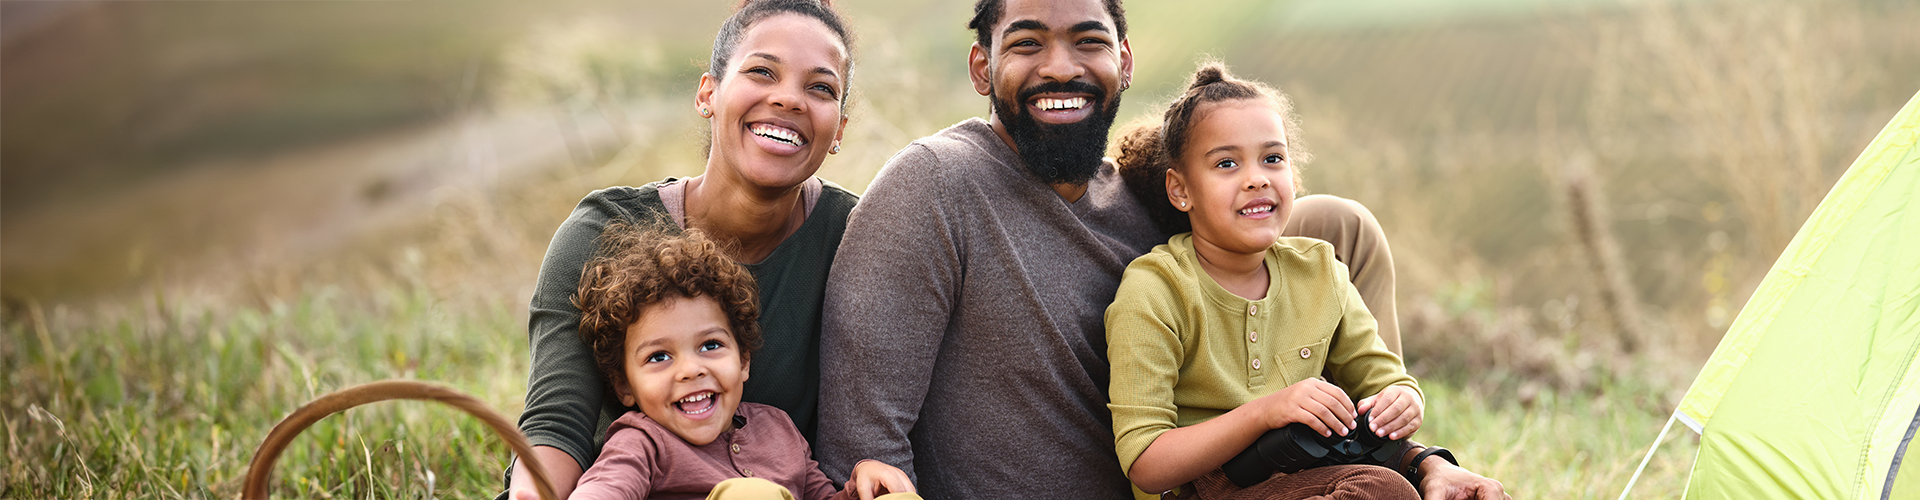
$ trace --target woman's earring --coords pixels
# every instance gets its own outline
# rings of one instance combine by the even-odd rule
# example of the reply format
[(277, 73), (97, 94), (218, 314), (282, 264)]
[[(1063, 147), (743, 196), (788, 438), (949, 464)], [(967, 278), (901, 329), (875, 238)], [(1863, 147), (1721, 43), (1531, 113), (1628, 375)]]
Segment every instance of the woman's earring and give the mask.
[(703, 107), (699, 109), (700, 116), (704, 117), (712, 117), (712, 112), (708, 109)]

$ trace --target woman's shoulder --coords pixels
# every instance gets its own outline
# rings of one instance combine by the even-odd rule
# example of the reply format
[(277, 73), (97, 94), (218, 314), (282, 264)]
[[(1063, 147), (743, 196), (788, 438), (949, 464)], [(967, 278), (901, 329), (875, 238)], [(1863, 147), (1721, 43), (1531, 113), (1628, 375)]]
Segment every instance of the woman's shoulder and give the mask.
[(668, 216), (667, 208), (661, 198), (660, 187), (681, 180), (670, 178), (637, 186), (612, 186), (595, 190), (584, 196), (575, 208), (572, 218), (602, 221), (621, 220), (636, 224), (650, 225), (665, 220)]

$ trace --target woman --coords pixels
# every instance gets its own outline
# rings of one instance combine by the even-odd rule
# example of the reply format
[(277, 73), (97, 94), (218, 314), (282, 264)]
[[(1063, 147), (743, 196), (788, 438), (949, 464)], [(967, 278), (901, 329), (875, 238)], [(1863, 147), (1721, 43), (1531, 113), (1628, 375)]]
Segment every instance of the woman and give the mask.
[[(589, 193), (556, 232), (543, 263), (530, 310), (530, 342), (533, 361), (526, 407), (519, 422), (558, 493), (564, 498), (597, 454), (598, 436), (623, 409), (606, 394), (590, 353), (577, 336), (580, 312), (570, 299), (605, 227), (614, 220), (700, 229), (723, 246), (732, 259), (746, 266), (759, 284), (764, 348), (755, 357), (743, 399), (786, 410), (809, 441), (813, 438), (818, 374), (819, 317), (826, 276), (857, 196), (813, 175), (828, 155), (836, 153), (847, 120), (845, 109), (851, 63), (849, 33), (841, 16), (821, 0), (749, 0), (725, 22), (715, 38), (710, 69), (701, 79), (692, 111), (709, 121), (711, 136), (704, 173), (688, 179), (668, 179), (638, 187), (613, 187)], [(509, 485), (514, 498), (531, 497), (531, 474), (514, 466)]]

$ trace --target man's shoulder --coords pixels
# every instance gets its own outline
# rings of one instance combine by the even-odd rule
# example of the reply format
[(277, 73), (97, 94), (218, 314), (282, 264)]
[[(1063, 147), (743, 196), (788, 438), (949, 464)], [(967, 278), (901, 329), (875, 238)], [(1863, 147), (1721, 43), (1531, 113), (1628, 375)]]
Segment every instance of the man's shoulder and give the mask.
[(948, 174), (971, 171), (1005, 161), (996, 157), (995, 147), (1005, 147), (986, 122), (978, 118), (970, 118), (936, 133), (913, 141), (889, 160), (875, 181), (875, 188), (881, 186), (886, 177), (895, 177), (894, 181), (909, 180), (916, 184), (947, 178)]

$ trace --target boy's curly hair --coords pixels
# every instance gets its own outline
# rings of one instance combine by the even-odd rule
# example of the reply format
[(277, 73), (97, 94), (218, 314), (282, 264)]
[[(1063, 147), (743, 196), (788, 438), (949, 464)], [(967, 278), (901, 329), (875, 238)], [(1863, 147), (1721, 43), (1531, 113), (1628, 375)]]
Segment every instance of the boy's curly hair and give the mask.
[(746, 269), (730, 260), (717, 244), (694, 229), (676, 235), (660, 229), (645, 229), (622, 222), (613, 222), (599, 239), (599, 252), (585, 264), (577, 293), (572, 302), (582, 312), (578, 333), (593, 354), (596, 365), (609, 383), (618, 388), (627, 385), (623, 368), (625, 359), (627, 331), (646, 307), (676, 297), (686, 298), (709, 297), (721, 306), (744, 361), (761, 345), (757, 284)]

